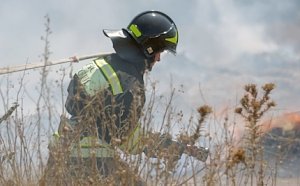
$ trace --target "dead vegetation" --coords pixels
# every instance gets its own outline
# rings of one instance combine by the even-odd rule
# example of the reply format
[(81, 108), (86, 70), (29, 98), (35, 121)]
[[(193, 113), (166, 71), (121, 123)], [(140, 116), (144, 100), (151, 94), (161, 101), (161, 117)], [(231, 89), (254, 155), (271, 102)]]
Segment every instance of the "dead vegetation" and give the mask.
[[(153, 134), (142, 139), (144, 146), (148, 147), (148, 157), (143, 153), (133, 156), (124, 151), (116, 150), (117, 146), (125, 139), (114, 135), (113, 142), (116, 152), (112, 163), (117, 165), (112, 175), (104, 178), (97, 174), (95, 163), (98, 159), (92, 158), (91, 162), (81, 162), (83, 166), (75, 167), (78, 171), (75, 177), (70, 171), (71, 166), (68, 161), (69, 149), (70, 144), (66, 144), (64, 136), (60, 136), (60, 140), (49, 154), (48, 147), (49, 141), (56, 138), (52, 136), (58, 128), (60, 115), (65, 112), (64, 108), (54, 109), (57, 102), (52, 99), (58, 96), (57, 91), (53, 92), (50, 86), (61, 90), (61, 105), (63, 105), (65, 96), (63, 82), (66, 75), (66, 68), (56, 71), (55, 79), (51, 80), (49, 76), (52, 72), (46, 67), (41, 70), (39, 84), (33, 93), (26, 89), (24, 83), (25, 73), (22, 76), (16, 98), (12, 98), (12, 81), (9, 76), (5, 76), (6, 82), (1, 81), (1, 87), (0, 92), (4, 111), (0, 120), (0, 185), (7, 185), (128, 185), (144, 182), (150, 185), (281, 185), (278, 180), (277, 168), (270, 170), (271, 165), (265, 160), (263, 144), (261, 138), (260, 124), (265, 114), (276, 105), (270, 97), (275, 85), (271, 83), (263, 85), (261, 90), (254, 84), (245, 85), (245, 93), (235, 111), (227, 112), (223, 125), (208, 119), (214, 111), (209, 105), (200, 106), (195, 120), (192, 115), (187, 122), (183, 119), (185, 115), (181, 111), (177, 112), (173, 103), (174, 91), (167, 97), (165, 102), (160, 126), (154, 127), (156, 108), (161, 107), (161, 97), (156, 95), (155, 85), (152, 86), (152, 92), (149, 97), (141, 121), (144, 127)], [(182, 144), (189, 146), (199, 145), (204, 140), (209, 144), (210, 152), (209, 160), (204, 163), (187, 156), (192, 154), (196, 157), (194, 149), (187, 149), (181, 159), (179, 149), (171, 145), (167, 148), (158, 148), (165, 139), (171, 140), (175, 139)], [(239, 125), (228, 119), (235, 114), (243, 118), (246, 128), (242, 143), (237, 146), (229, 129), (230, 125)], [(43, 39), (45, 46), (43, 61), (47, 62), (50, 54), (49, 50), (50, 20), (46, 16), (46, 35)], [(27, 96), (36, 105), (32, 115), (25, 110), (26, 106), (23, 101)], [(171, 132), (175, 122), (178, 128), (186, 128), (175, 135)], [(216, 125), (223, 132), (210, 131), (207, 126)], [(65, 135), (70, 135), (71, 127), (65, 126), (61, 129)], [(91, 132), (95, 131), (95, 121), (84, 121), (89, 124)], [(86, 176), (85, 163), (89, 163), (92, 173)], [(71, 134), (80, 138), (77, 134), (84, 130), (80, 128)], [(48, 166), (47, 161), (53, 161), (51, 167)], [(16, 105), (11, 103), (12, 99), (17, 100)], [(213, 137), (216, 132), (218, 137)], [(164, 137), (160, 138), (161, 133)], [(57, 77), (61, 78), (60, 82)]]

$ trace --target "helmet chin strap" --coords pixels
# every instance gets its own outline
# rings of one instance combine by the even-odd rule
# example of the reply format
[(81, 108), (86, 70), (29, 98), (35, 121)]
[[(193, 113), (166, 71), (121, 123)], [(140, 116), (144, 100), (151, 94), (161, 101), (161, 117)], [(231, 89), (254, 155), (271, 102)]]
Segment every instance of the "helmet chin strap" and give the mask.
[[(155, 55), (154, 55), (152, 47), (149, 46), (145, 51), (144, 49), (144, 53), (146, 57), (145, 62), (145, 66), (146, 70), (150, 71), (152, 70), (152, 66), (154, 66), (150, 64), (154, 63), (155, 59)], [(142, 46), (141, 47), (142, 49)]]
[(145, 59), (145, 70), (151, 71), (152, 69), (152, 65), (150, 64), (154, 63), (154, 57), (150, 57), (152, 58)]

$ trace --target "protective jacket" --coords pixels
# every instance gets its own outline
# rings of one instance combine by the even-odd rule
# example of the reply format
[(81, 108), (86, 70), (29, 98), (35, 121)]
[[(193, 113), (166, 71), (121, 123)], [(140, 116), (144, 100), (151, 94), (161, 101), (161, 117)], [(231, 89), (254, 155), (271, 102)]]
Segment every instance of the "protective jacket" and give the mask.
[[(114, 48), (116, 52), (105, 57), (96, 59), (76, 72), (68, 87), (68, 95), (65, 106), (67, 111), (72, 115), (72, 119), (77, 120), (79, 125), (86, 125), (88, 120), (97, 124), (98, 138), (109, 145), (113, 136), (119, 139), (130, 136), (135, 136), (134, 132), (139, 128), (138, 123), (145, 101), (144, 82), (143, 77), (145, 68), (149, 61), (144, 55), (135, 42), (124, 30), (116, 31), (110, 31), (104, 30), (105, 35), (111, 38)], [(88, 137), (90, 135), (88, 131), (84, 136)]]

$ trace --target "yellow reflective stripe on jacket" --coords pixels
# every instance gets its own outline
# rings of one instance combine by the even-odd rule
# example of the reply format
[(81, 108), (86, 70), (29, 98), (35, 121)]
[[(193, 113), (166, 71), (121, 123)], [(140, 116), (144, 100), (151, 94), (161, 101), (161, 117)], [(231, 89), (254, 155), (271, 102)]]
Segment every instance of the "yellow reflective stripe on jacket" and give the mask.
[(103, 73), (111, 86), (113, 95), (117, 95), (118, 94), (123, 93), (123, 91), (118, 77), (116, 73), (110, 65), (103, 59), (98, 59), (94, 61), (96, 65), (100, 68)]
[(124, 150), (130, 153), (131, 154), (137, 154), (141, 153), (142, 149), (141, 150), (142, 145), (141, 147), (142, 144), (140, 143), (143, 136), (144, 135), (143, 130), (140, 125), (139, 123), (129, 136), (127, 141), (123, 143), (120, 147), (121, 150)]
[(102, 139), (101, 141), (98, 137), (86, 136), (88, 137), (83, 137), (80, 141), (80, 147), (83, 148), (99, 147), (105, 147), (109, 144), (105, 145), (106, 144), (102, 143)]
[(93, 157), (102, 158), (114, 157), (114, 150), (106, 148), (79, 148), (81, 149), (73, 148), (70, 153), (70, 157), (79, 158), (79, 157), (84, 158), (89, 158)]
[(114, 149), (108, 144), (104, 142), (100, 139), (97, 137), (87, 136), (89, 137), (85, 137), (79, 141), (79, 146), (74, 144), (71, 150), (70, 156), (73, 157), (78, 157), (87, 158), (92, 157), (92, 156), (101, 158), (108, 157), (113, 157), (114, 155)]

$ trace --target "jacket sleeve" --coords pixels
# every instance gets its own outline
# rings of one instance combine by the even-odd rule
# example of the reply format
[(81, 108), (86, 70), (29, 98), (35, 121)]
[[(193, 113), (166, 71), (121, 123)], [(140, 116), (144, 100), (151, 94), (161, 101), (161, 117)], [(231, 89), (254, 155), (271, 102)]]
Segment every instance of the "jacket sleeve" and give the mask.
[(139, 85), (137, 85), (130, 89), (125, 90), (123, 94), (117, 96), (116, 100), (122, 105), (116, 109), (117, 113), (115, 114), (118, 116), (116, 122), (115, 121), (117, 132), (115, 137), (122, 140), (123, 144), (122, 142), (122, 149), (134, 154), (138, 153), (138, 146), (137, 142), (139, 141), (143, 134), (143, 130), (142, 130), (139, 122), (142, 112), (143, 107), (145, 102), (145, 97), (143, 88)]
[(68, 91), (68, 95), (66, 100), (65, 107), (69, 114), (73, 115), (71, 116), (76, 116), (80, 115), (81, 110), (84, 108), (87, 97), (86, 93), (84, 91), (83, 87), (79, 81), (78, 76), (75, 74), (69, 84), (67, 91)]
[(136, 127), (129, 135), (126, 139), (126, 140), (121, 143), (120, 148), (122, 150), (130, 154), (132, 154), (134, 155), (142, 153), (144, 149), (144, 146), (142, 142), (143, 142), (143, 138), (145, 137), (145, 134), (143, 129), (139, 123)]

